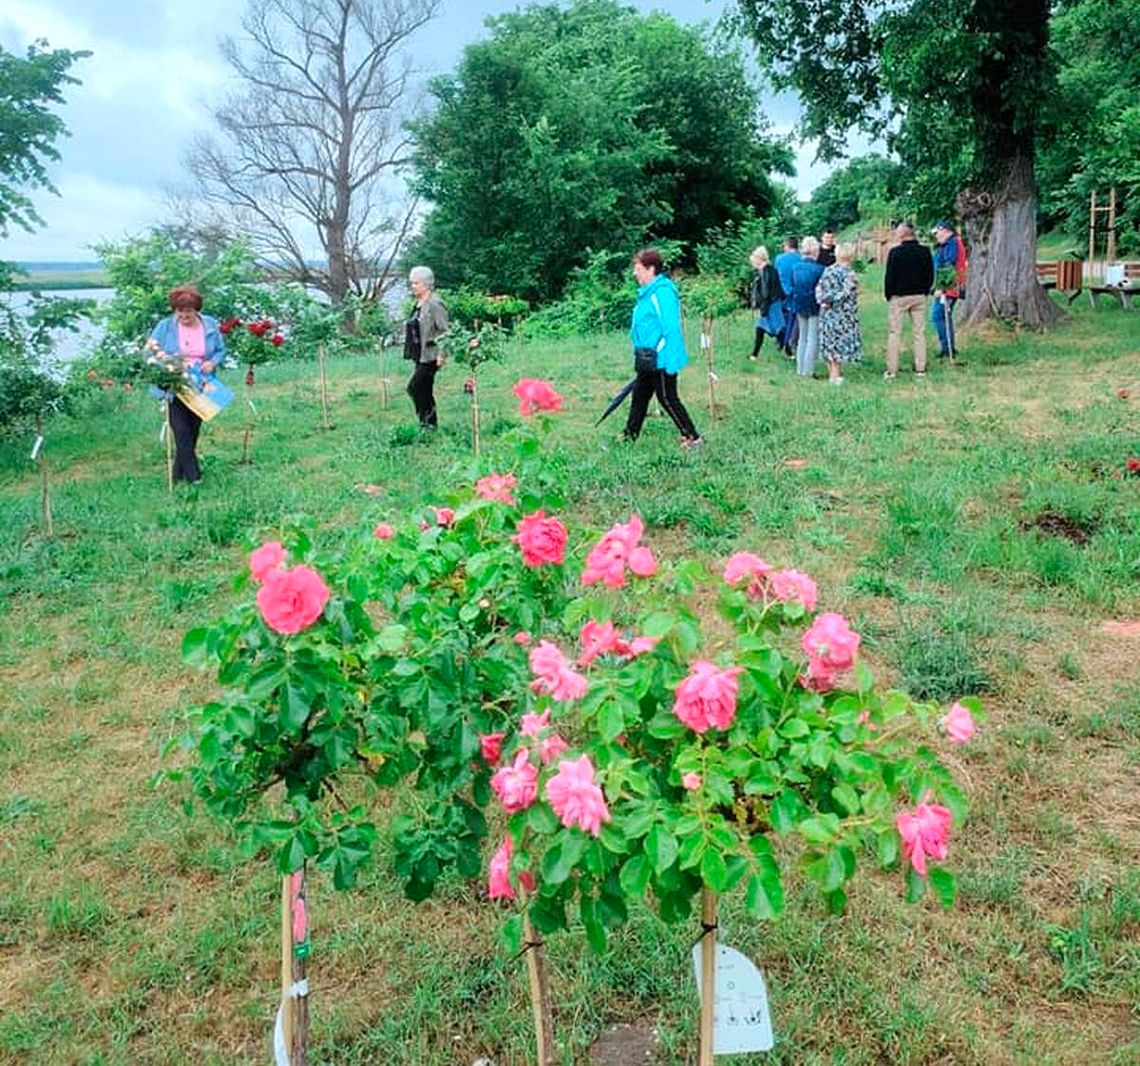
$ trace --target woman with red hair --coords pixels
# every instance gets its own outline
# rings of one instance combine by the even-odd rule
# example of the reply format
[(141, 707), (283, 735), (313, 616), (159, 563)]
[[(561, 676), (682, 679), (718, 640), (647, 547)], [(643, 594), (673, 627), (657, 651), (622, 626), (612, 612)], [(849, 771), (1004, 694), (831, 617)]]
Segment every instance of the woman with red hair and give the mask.
[[(146, 346), (153, 351), (179, 357), (185, 366), (192, 367), (204, 376), (214, 373), (225, 358), (224, 344), (217, 320), (201, 313), (203, 299), (197, 289), (190, 285), (180, 285), (169, 291), (168, 301), (173, 313), (160, 321), (151, 334)], [(175, 445), (173, 480), (197, 484), (202, 476), (195, 449), (203, 420), (174, 394), (169, 399), (169, 422)]]

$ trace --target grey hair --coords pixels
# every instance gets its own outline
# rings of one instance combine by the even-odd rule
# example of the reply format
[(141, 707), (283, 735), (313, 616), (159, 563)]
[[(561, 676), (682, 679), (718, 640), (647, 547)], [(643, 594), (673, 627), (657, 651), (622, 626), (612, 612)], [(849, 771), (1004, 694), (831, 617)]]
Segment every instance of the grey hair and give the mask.
[(807, 236), (802, 239), (800, 246), (801, 253), (808, 258), (816, 258), (818, 254), (820, 247), (819, 241), (813, 236)]
[(422, 281), (429, 289), (434, 289), (434, 274), (431, 268), (426, 266), (414, 266), (409, 272), (409, 282), (414, 281)]

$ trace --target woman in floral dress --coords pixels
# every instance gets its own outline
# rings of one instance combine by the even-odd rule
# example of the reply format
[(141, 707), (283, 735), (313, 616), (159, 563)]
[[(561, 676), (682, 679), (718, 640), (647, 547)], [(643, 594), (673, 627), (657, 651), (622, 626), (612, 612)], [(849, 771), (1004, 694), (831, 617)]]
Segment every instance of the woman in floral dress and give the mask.
[(851, 265), (855, 249), (852, 243), (843, 243), (836, 248), (836, 262), (825, 269), (817, 284), (816, 298), (820, 306), (819, 330), (821, 355), (827, 362), (830, 382), (835, 385), (843, 385), (842, 364), (861, 360), (862, 346), (858, 318), (858, 282)]

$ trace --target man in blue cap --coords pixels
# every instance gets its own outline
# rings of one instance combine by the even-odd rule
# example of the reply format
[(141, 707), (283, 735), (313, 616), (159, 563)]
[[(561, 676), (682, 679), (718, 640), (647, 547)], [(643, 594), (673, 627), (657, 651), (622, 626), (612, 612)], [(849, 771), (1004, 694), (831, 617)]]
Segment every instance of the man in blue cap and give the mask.
[[(939, 342), (938, 357), (952, 359), (957, 355), (954, 335), (953, 318), (954, 305), (963, 294), (966, 278), (966, 251), (964, 242), (949, 221), (942, 220), (937, 223), (932, 231), (936, 241), (934, 253), (934, 271), (936, 282), (931, 317)], [(944, 279), (948, 273), (948, 268), (953, 270), (954, 278), (952, 284), (946, 284)]]

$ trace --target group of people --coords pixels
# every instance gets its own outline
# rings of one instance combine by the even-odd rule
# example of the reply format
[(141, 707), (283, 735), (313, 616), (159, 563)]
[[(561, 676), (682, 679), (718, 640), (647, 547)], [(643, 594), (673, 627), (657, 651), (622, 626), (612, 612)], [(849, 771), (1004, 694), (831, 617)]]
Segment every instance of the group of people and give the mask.
[[(811, 377), (818, 359), (825, 360), (832, 385), (843, 385), (843, 365), (861, 360), (862, 342), (858, 319), (858, 283), (853, 267), (855, 244), (836, 244), (833, 232), (825, 231), (820, 238), (788, 236), (773, 265), (766, 247), (756, 247), (749, 258), (754, 272), (751, 288), (751, 305), (755, 315), (755, 335), (750, 360), (758, 360), (765, 336), (772, 336), (778, 349), (795, 360), (797, 375)], [(930, 316), (939, 340), (939, 356), (952, 359), (956, 354), (953, 321), (954, 306), (963, 293), (966, 275), (966, 247), (950, 222), (939, 221), (933, 231), (936, 244), (932, 255), (918, 243), (914, 223), (902, 222), (895, 229), (896, 244), (888, 254), (884, 292), (890, 310), (886, 380), (897, 377), (903, 320), (910, 318), (915, 354), (915, 375), (926, 373), (925, 324), (927, 298), (933, 293), (934, 301)]]
[[(858, 319), (858, 282), (852, 266), (856, 249), (852, 243), (836, 243), (834, 234), (826, 230), (820, 238), (788, 236), (773, 264), (766, 247), (757, 247), (749, 258), (754, 270), (750, 299), (755, 315), (755, 339), (750, 359), (758, 360), (765, 337), (772, 336), (778, 349), (795, 360), (797, 375), (810, 377), (820, 356), (826, 363), (831, 383), (842, 386), (844, 365), (861, 360), (862, 342)], [(703, 440), (677, 391), (678, 375), (689, 360), (683, 338), (678, 289), (665, 273), (660, 250), (644, 247), (632, 257), (631, 269), (638, 286), (629, 333), (634, 355), (635, 376), (630, 388), (630, 408), (622, 438), (633, 442), (640, 434), (653, 395), (675, 426), (685, 449), (699, 447)], [(925, 320), (928, 295), (936, 298), (931, 314), (943, 358), (956, 355), (952, 312), (965, 284), (966, 253), (964, 244), (949, 222), (940, 221), (933, 230), (937, 245), (933, 257), (917, 242), (914, 224), (903, 221), (895, 230), (897, 242), (888, 255), (884, 291), (890, 309), (886, 377), (893, 380), (898, 372), (903, 320), (909, 319), (913, 336), (915, 375), (926, 374)], [(415, 305), (404, 326), (404, 355), (414, 366), (407, 388), (422, 430), (434, 430), (438, 423), (433, 381), (445, 358), (442, 343), (449, 326), (447, 310), (435, 292), (433, 271), (418, 265), (409, 272), (409, 286)], [(179, 286), (168, 293), (172, 314), (156, 325), (149, 343), (156, 349), (180, 355), (186, 364), (209, 374), (225, 360), (225, 347), (216, 320), (201, 313), (203, 298), (192, 286)], [(202, 420), (175, 395), (170, 397), (170, 423), (175, 442), (174, 479), (196, 483), (202, 478), (195, 450)]]

